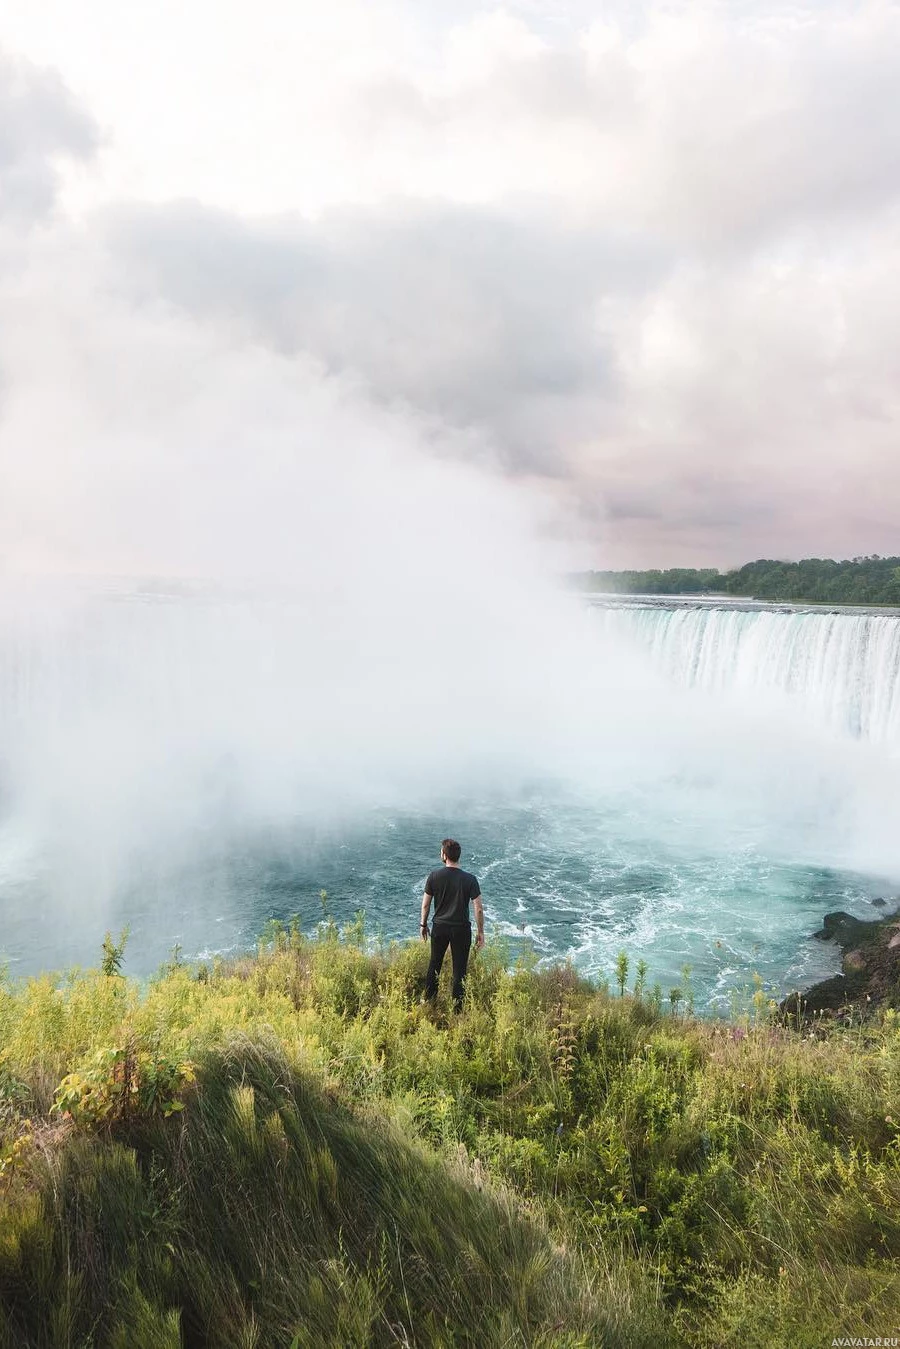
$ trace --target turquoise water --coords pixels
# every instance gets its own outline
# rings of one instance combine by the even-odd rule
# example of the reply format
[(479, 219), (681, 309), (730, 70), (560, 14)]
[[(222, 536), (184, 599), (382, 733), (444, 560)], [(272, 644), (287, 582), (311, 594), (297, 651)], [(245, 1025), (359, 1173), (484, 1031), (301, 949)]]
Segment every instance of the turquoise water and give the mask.
[(132, 855), (126, 879), (95, 918), (79, 903), (66, 919), (51, 866), (0, 876), (0, 904), (5, 917), (2, 946), (13, 973), (96, 962), (105, 926), (130, 928), (127, 969), (145, 975), (167, 958), (176, 942), (187, 959), (206, 959), (251, 948), (269, 919), (297, 916), (308, 931), (322, 918), (321, 890), (326, 890), (328, 912), (343, 923), (363, 909), (370, 937), (402, 940), (415, 936), (424, 877), (438, 861), (439, 840), (449, 831), (464, 843), (463, 864), (478, 873), (485, 898), (488, 933), (506, 940), (512, 959), (526, 946), (541, 960), (569, 957), (587, 975), (611, 979), (617, 951), (644, 958), (665, 992), (683, 979), (682, 969), (689, 964), (698, 1006), (727, 1011), (734, 991), (745, 995), (756, 972), (775, 996), (837, 970), (836, 949), (811, 939), (825, 912), (840, 908), (868, 917), (877, 914), (870, 900), (892, 893), (885, 880), (768, 857), (752, 837), (733, 836), (725, 847), (705, 851), (675, 815), (661, 820), (659, 811), (637, 795), (588, 804), (558, 785), (531, 791), (516, 801), (456, 804), (444, 814), (371, 811), (352, 822), (309, 827), (298, 821), (223, 836), (218, 830), (195, 838), (168, 857)]
[[(872, 726), (894, 697), (890, 660), (867, 661), (872, 643), (855, 620), (830, 620), (829, 641), (802, 643), (773, 630), (749, 665), (757, 682), (724, 679), (740, 634), (727, 614), (719, 621), (730, 639), (695, 641), (693, 625), (650, 616), (666, 633), (662, 674), (631, 627), (579, 608), (564, 618), (491, 598), (490, 613), (467, 615), (466, 650), (479, 653), (475, 663), (422, 665), (432, 627), (397, 619), (392, 641), (382, 611), (312, 605), (297, 598), (111, 592), (17, 604), (0, 624), (0, 960), (19, 973), (97, 963), (105, 929), (130, 928), (126, 968), (145, 976), (179, 948), (193, 961), (252, 948), (269, 919), (298, 917), (308, 931), (322, 918), (321, 890), (339, 923), (363, 909), (372, 940), (415, 938), (423, 883), (445, 835), (457, 836), (485, 894), (488, 934), (507, 941), (511, 960), (526, 946), (541, 960), (570, 958), (587, 975), (608, 979), (623, 948), (668, 992), (689, 964), (698, 1007), (723, 1008), (759, 974), (774, 996), (836, 971), (838, 951), (810, 938), (830, 910), (873, 916), (872, 900), (897, 894), (900, 864), (895, 815), (900, 766), (891, 744), (850, 737), (823, 714), (818, 689), (855, 689)], [(706, 681), (677, 676), (700, 668), (698, 650), (715, 676)], [(865, 681), (837, 672), (867, 669)]]

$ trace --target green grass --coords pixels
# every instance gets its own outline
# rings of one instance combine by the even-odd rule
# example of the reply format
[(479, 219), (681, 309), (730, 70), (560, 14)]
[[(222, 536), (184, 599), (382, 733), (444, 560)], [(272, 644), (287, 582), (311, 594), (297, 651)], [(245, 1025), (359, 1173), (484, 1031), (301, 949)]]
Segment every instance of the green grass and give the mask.
[(634, 995), (608, 996), (566, 967), (507, 969), (502, 948), (490, 946), (475, 959), (463, 1015), (418, 1002), (427, 954), (421, 943), (369, 952), (358, 924), (342, 936), (326, 924), (314, 939), (276, 927), (256, 956), (195, 970), (172, 966), (144, 988), (112, 972), (0, 985), (0, 1345), (506, 1345), (819, 1346), (840, 1335), (897, 1335), (900, 1318), (900, 1027), (893, 1011), (851, 1030), (815, 1028), (804, 1035), (776, 1022), (760, 1002), (740, 1025), (696, 1020)]
[(76, 1129), (37, 1142), (22, 1203), (4, 1225), (0, 1271), (2, 1344), (223, 1345), (365, 1346), (383, 1344), (651, 1344), (654, 1311), (619, 1298), (614, 1280), (587, 1276), (577, 1257), (555, 1246), (544, 1224), (529, 1219), (507, 1193), (476, 1188), (460, 1168), (448, 1165), (376, 1116), (354, 1113), (308, 1075), (294, 1070), (278, 1047), (238, 1038), (225, 1048), (204, 1053), (184, 1114), (172, 1120), (139, 1114), (101, 1133)]

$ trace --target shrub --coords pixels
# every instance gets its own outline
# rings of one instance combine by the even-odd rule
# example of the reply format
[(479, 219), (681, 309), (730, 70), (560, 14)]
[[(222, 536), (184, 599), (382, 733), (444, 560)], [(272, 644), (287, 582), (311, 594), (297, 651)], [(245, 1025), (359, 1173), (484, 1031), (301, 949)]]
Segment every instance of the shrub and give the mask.
[(52, 1110), (79, 1123), (111, 1123), (123, 1121), (139, 1114), (169, 1116), (184, 1108), (180, 1095), (183, 1088), (194, 1080), (194, 1071), (190, 1064), (142, 1046), (132, 1035), (120, 1046), (95, 1051), (79, 1068), (65, 1076), (57, 1089)]

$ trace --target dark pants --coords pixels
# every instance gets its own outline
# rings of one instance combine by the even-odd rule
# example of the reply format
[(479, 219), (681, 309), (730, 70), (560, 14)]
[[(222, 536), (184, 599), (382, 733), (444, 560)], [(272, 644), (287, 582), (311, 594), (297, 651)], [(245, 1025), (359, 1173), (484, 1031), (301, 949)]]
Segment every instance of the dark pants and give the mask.
[(453, 998), (458, 1009), (462, 1003), (468, 959), (472, 941), (472, 930), (470, 924), (461, 925), (433, 924), (431, 936), (431, 957), (426, 978), (425, 996), (428, 1000), (436, 997), (438, 980), (444, 957), (449, 946), (451, 951), (453, 972)]

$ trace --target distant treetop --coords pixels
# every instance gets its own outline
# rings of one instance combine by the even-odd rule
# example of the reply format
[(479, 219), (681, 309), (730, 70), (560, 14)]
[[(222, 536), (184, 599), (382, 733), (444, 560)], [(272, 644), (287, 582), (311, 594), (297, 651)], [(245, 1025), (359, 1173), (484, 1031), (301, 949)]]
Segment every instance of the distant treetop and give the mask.
[(668, 595), (703, 595), (718, 594), (787, 602), (862, 605), (900, 606), (900, 557), (883, 558), (873, 555), (840, 561), (814, 558), (793, 562), (763, 559), (748, 563), (736, 570), (724, 572), (709, 568), (685, 568), (613, 571), (593, 571), (576, 574), (572, 579), (580, 588), (602, 593)]

